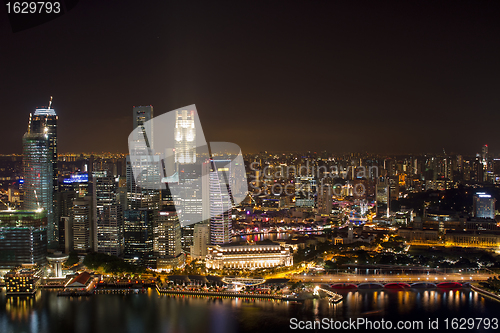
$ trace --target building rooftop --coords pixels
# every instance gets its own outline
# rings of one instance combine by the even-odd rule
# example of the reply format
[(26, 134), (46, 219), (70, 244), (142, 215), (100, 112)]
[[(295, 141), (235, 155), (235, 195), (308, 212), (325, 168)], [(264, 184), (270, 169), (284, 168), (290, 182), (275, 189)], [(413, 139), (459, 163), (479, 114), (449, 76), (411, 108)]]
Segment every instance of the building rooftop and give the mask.
[(48, 115), (55, 116), (56, 114), (54, 109), (50, 108), (51, 109), (43, 108), (37, 108), (34, 114), (35, 116), (42, 115)]

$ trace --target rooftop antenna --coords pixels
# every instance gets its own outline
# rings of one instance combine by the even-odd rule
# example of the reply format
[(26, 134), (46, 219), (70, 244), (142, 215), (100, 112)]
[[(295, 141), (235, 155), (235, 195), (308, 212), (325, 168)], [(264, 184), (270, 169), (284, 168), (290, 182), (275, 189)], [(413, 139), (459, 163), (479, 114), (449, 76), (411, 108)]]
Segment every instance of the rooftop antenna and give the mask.
[(51, 105), (53, 97), (51, 96), (50, 95), (50, 100), (48, 105), (48, 109), (52, 108), (51, 107)]

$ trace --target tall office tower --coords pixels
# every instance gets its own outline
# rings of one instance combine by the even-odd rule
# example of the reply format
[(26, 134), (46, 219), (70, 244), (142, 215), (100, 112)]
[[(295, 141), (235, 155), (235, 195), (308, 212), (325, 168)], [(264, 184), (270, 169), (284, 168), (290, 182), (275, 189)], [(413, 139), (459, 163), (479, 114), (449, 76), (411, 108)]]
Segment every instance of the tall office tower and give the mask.
[(52, 162), (49, 149), (48, 134), (31, 133), (29, 132), (23, 136), (23, 166), (24, 182), (23, 186), (24, 194), (24, 201), (23, 206), (25, 210), (45, 210), (47, 213), (47, 237), (49, 245), (57, 243), (57, 227), (54, 220), (53, 197), (52, 174)]
[(46, 263), (47, 247), (47, 224), (46, 211), (6, 210), (0, 212), (0, 269), (9, 269), (26, 264), (35, 264), (42, 265)]
[(210, 224), (206, 222), (194, 224), (193, 243), (191, 250), (191, 258), (196, 259), (204, 259), (208, 252), (207, 250), (210, 242)]
[(492, 198), (492, 196), (483, 192), (477, 192), (474, 196), (473, 203), (474, 217), (478, 218), (482, 218), (495, 219), (495, 198)]
[(123, 254), (123, 215), (122, 206), (118, 203), (116, 191), (115, 177), (109, 176), (107, 171), (93, 171), (94, 187), (94, 214), (96, 230), (97, 252), (117, 256)]
[(322, 215), (327, 216), (331, 214), (333, 201), (332, 196), (333, 193), (332, 188), (329, 184), (325, 185), (320, 185), (319, 188), (317, 199), (317, 205), (318, 213)]
[(231, 242), (232, 220), (232, 199), (230, 186), (230, 177), (231, 173), (230, 166), (230, 160), (215, 160), (211, 160), (211, 167), (209, 175), (209, 193), (210, 225), (211, 245), (219, 245)]
[(390, 209), (390, 192), (389, 179), (386, 177), (381, 177), (377, 179), (376, 188), (376, 205), (377, 215), (385, 213), (386, 217), (389, 217)]
[[(161, 178), (157, 171), (161, 162), (158, 156), (152, 156), (152, 150), (150, 146), (149, 138), (147, 138), (146, 131), (143, 124), (153, 118), (153, 106), (141, 106), (137, 107), (133, 107), (133, 129), (138, 127), (142, 130), (137, 131), (137, 137), (131, 143), (130, 150), (136, 159), (135, 163), (140, 164), (143, 171), (139, 178), (135, 180), (130, 159), (127, 155), (126, 164), (127, 194), (127, 209), (139, 209), (143, 208), (150, 209), (159, 209), (160, 197), (160, 186)], [(156, 189), (152, 188), (154, 184), (157, 184)], [(142, 185), (147, 184), (147, 186)]]
[(196, 163), (197, 159), (196, 150), (196, 137), (195, 118), (194, 111), (182, 110), (177, 110), (175, 116), (175, 149), (174, 153), (175, 169), (177, 172), (179, 189), (173, 199), (179, 203), (177, 212), (182, 222), (181, 229), (181, 241), (182, 247), (185, 252), (190, 252), (193, 241), (194, 223), (198, 222), (202, 220), (202, 204), (201, 181), (201, 167), (200, 163)]
[(155, 213), (154, 220), (154, 237), (153, 248), (156, 256), (160, 257), (171, 256), (177, 256), (182, 252), (181, 250), (180, 225), (178, 217), (175, 211), (159, 211)]
[[(202, 201), (202, 181), (201, 176), (202, 168), (201, 164), (182, 164), (178, 166), (179, 170), (178, 176), (179, 178), (178, 186), (181, 187), (176, 192), (176, 197), (173, 197), (174, 201), (179, 202), (179, 208), (177, 212), (182, 221), (181, 228), (181, 242), (183, 250), (189, 252), (193, 243), (194, 222), (195, 223), (203, 220)], [(176, 183), (171, 186), (175, 187)]]
[(192, 164), (196, 162), (196, 133), (194, 117), (194, 111), (182, 110), (178, 110), (176, 113), (175, 138), (175, 162), (178, 164)]
[[(144, 123), (152, 119), (153, 117), (153, 108), (150, 104), (150, 106), (143, 106), (133, 107), (133, 129), (134, 129), (140, 126), (143, 126)], [(144, 135), (146, 131), (141, 131), (140, 130), (139, 135)], [(144, 138), (139, 138), (142, 139)]]
[(92, 196), (85, 196), (87, 197), (76, 199), (74, 201), (71, 210), (71, 217), (73, 224), (73, 250), (82, 253), (91, 250), (95, 251), (93, 239), (94, 231), (92, 212)]
[(310, 208), (314, 207), (314, 194), (316, 191), (316, 179), (312, 176), (299, 176), (301, 177), (296, 177), (295, 182), (295, 205), (298, 207), (310, 207)]
[[(48, 108), (37, 108), (33, 114), (30, 113), (28, 133), (46, 135), (48, 143), (48, 156), (49, 160), (52, 165), (52, 176), (51, 174), (52, 190), (53, 194), (58, 191), (58, 151), (57, 146), (58, 142), (57, 137), (57, 125), (58, 117), (52, 107), (51, 109), (52, 97), (51, 97)], [(49, 247), (57, 242), (58, 238), (57, 225), (58, 219), (55, 213), (57, 201), (55, 195), (52, 195), (52, 213), (47, 216), (48, 220), (48, 235)]]
[(143, 209), (139, 210), (128, 210), (124, 211), (124, 252), (126, 260), (145, 265), (149, 265), (153, 256), (153, 229), (154, 211)]
[(488, 153), (488, 145), (483, 145), (482, 149), (481, 158), (481, 162), (483, 171), (482, 176), (482, 181), (487, 181), (488, 161), (489, 156)]

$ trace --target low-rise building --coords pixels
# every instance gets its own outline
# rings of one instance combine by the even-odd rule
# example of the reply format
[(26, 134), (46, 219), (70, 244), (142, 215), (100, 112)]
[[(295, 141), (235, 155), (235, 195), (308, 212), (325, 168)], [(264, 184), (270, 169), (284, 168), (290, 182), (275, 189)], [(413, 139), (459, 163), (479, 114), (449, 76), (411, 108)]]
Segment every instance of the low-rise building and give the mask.
[(30, 295), (35, 293), (40, 283), (41, 275), (41, 270), (37, 269), (28, 269), (24, 268), (22, 269), (14, 270), (7, 273), (4, 278), (6, 289), (6, 294), (15, 294), (24, 295), (22, 294)]
[(96, 279), (91, 276), (88, 272), (83, 272), (69, 281), (66, 285), (65, 287), (65, 291), (70, 292), (86, 292), (90, 291), (94, 288), (96, 280)]
[(290, 247), (281, 245), (277, 243), (265, 241), (252, 244), (232, 243), (228, 244), (209, 246), (206, 261), (206, 267), (210, 269), (239, 269), (262, 268), (285, 266), (289, 266), (293, 265), (293, 258)]

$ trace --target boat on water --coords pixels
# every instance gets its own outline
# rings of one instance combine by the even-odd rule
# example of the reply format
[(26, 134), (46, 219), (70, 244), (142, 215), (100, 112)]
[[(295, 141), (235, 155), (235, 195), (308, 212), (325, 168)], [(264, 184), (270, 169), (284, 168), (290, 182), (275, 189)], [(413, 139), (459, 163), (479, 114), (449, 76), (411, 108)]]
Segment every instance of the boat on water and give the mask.
[(418, 282), (411, 284), (411, 288), (421, 289), (425, 289), (436, 288), (436, 284), (428, 282)]
[(397, 282), (395, 283), (388, 283), (384, 285), (384, 289), (396, 289), (400, 290), (403, 289), (410, 289), (411, 287), (410, 285), (406, 283)]
[(458, 282), (442, 282), (437, 284), (437, 288), (455, 289), (461, 288), (463, 287), (462, 283)]
[(358, 287), (356, 284), (352, 283), (335, 283), (329, 286), (333, 289), (358, 289)]

